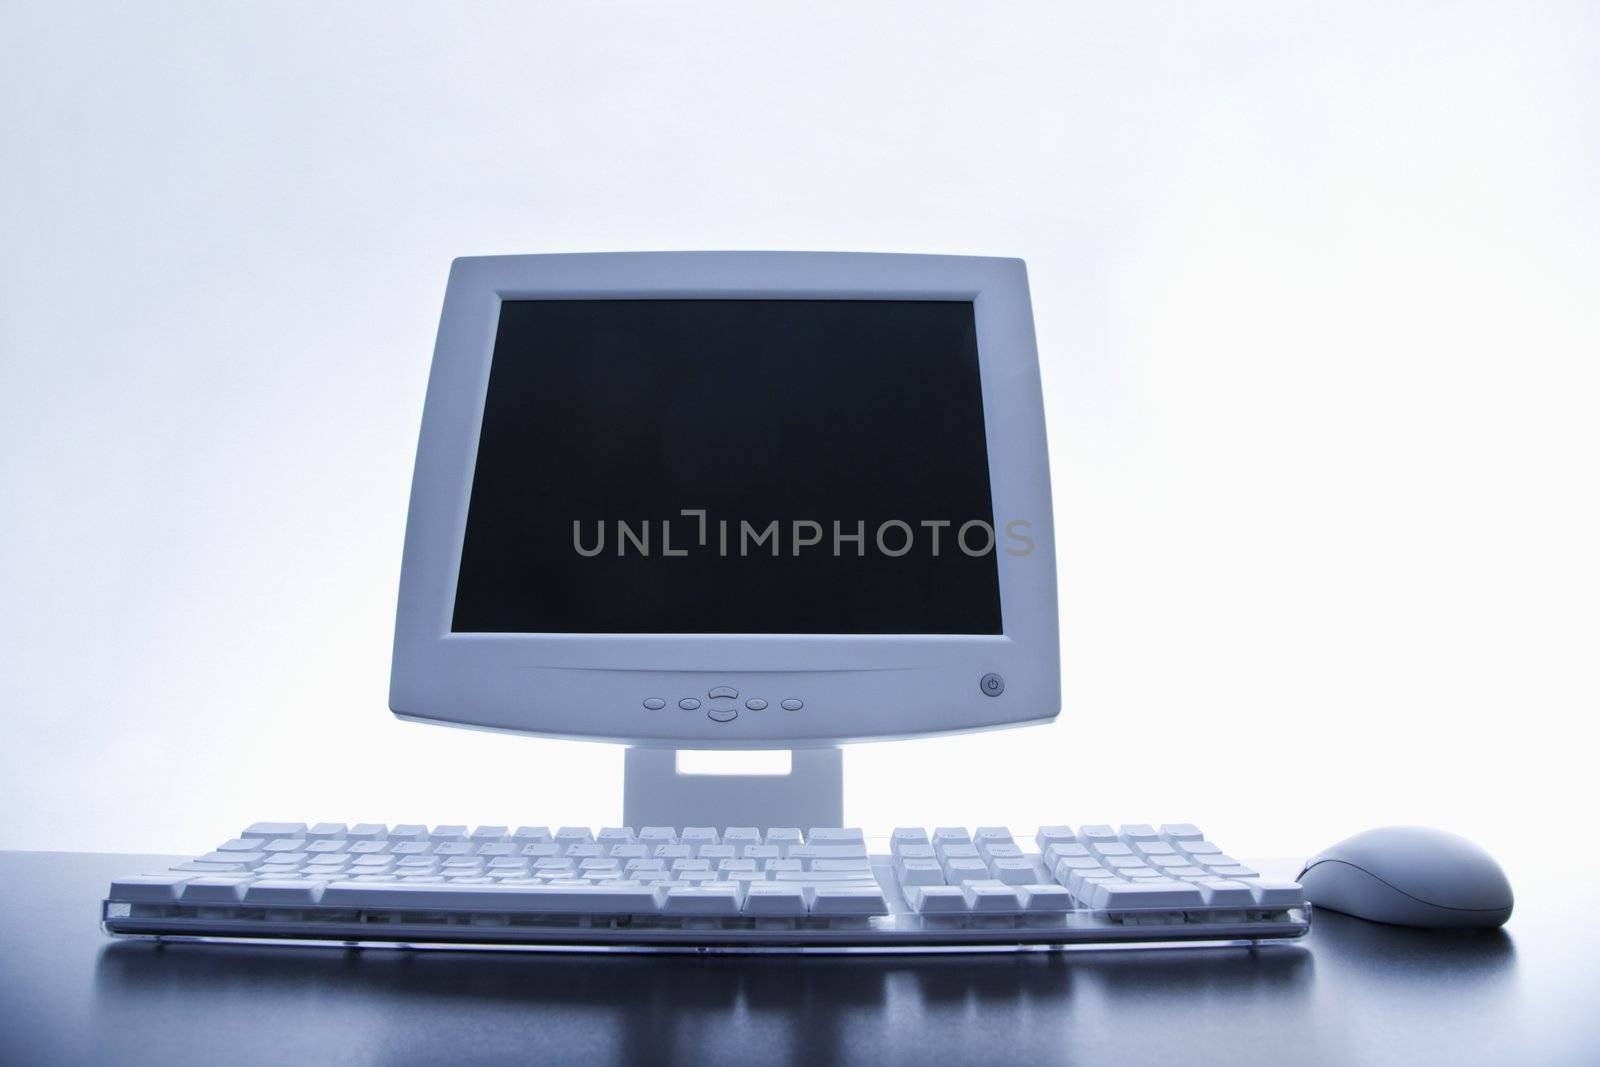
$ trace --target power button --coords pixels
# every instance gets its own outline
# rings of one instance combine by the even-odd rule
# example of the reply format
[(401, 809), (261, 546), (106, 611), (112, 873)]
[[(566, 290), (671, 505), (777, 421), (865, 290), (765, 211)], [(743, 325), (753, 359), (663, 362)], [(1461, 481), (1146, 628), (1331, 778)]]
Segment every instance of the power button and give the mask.
[(1005, 685), (1003, 677), (996, 673), (987, 673), (980, 680), (980, 690), (989, 697), (996, 697), (1004, 693)]

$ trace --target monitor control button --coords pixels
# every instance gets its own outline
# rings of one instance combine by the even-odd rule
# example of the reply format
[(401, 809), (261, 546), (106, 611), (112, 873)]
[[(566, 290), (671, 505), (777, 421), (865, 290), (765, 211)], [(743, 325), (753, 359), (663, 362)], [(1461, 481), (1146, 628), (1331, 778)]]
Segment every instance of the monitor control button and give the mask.
[(681, 709), (691, 711), (696, 710), (701, 707), (701, 702), (695, 698), (689, 697), (678, 700), (678, 705)]
[(1004, 693), (1005, 685), (1003, 677), (996, 673), (987, 673), (980, 680), (980, 689), (986, 696), (996, 697)]
[(646, 709), (653, 710), (658, 710), (663, 709), (666, 705), (666, 700), (659, 698), (648, 698), (643, 701), (643, 705)]
[(720, 686), (712, 689), (707, 693), (710, 698), (727, 698), (732, 699), (737, 698), (739, 694), (735, 689), (725, 686)]
[(722, 708), (714, 708), (707, 711), (708, 718), (718, 722), (729, 722), (736, 718), (738, 714), (737, 709), (732, 707)]
[(804, 706), (803, 700), (791, 698), (781, 701), (780, 705), (782, 709), (789, 711), (796, 711), (801, 710)]
[(765, 710), (768, 706), (767, 701), (759, 698), (751, 698), (745, 702), (745, 707), (752, 711), (758, 711)]

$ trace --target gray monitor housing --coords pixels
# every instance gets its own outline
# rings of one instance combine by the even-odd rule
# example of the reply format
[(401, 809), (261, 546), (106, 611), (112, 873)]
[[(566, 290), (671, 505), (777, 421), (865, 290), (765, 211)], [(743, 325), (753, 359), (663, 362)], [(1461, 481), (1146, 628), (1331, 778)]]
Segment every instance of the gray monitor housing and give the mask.
[[(686, 794), (708, 786), (675, 774), (674, 748), (822, 749), (798, 759), (790, 782), (752, 780), (712, 790), (699, 807), (725, 826), (730, 798), (753, 816), (765, 808), (780, 819), (837, 812), (838, 744), (1049, 722), (1060, 709), (1058, 624), (1051, 496), (1040, 378), (1025, 268), (1021, 260), (964, 256), (791, 252), (692, 252), (463, 257), (452, 264), (427, 391), (408, 515), (393, 654), (390, 707), (397, 716), (416, 721), (629, 745), (629, 811), (662, 823), (672, 793), (685, 814)], [(568, 633), (453, 633), (453, 605), (496, 335), (503, 300), (838, 300), (971, 301), (976, 332), (1003, 630), (1000, 634)], [(822, 807), (795, 805), (825, 793)], [(771, 607), (781, 628), (782, 604)]]

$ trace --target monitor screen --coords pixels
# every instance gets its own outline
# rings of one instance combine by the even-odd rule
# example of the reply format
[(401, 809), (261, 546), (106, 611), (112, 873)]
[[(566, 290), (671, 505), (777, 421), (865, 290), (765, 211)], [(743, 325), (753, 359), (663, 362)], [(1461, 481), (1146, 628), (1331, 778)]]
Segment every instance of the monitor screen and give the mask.
[(995, 530), (973, 307), (971, 301), (762, 299), (504, 299), (494, 346), (460, 560), (451, 630), (460, 633), (729, 634), (998, 634), (1003, 631), (996, 552), (1005, 550), (1006, 530)]

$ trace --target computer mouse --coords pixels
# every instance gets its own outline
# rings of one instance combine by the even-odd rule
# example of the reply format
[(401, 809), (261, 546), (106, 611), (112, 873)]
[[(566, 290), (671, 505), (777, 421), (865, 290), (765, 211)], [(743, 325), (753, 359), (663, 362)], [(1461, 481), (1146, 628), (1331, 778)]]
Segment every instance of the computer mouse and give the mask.
[(1513, 910), (1513, 891), (1501, 867), (1485, 850), (1462, 837), (1436, 829), (1407, 825), (1366, 830), (1337, 844), (1309, 860), (1297, 878), (1312, 904), (1380, 923), (1427, 928), (1493, 928), (1505, 923)]

